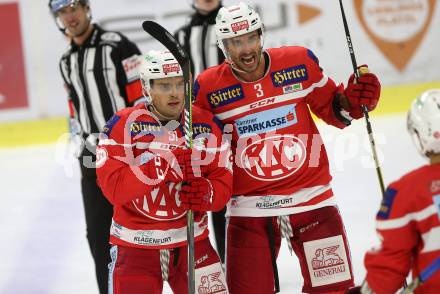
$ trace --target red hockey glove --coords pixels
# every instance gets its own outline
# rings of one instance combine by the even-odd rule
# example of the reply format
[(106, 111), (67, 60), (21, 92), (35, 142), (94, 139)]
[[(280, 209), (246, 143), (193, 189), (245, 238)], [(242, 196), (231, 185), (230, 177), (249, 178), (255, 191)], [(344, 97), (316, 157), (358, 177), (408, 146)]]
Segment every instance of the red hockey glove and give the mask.
[(348, 101), (349, 105), (349, 109), (345, 109), (349, 112), (349, 114), (352, 118), (357, 119), (363, 117), (363, 112), (361, 106), (364, 105), (367, 107), (368, 111), (374, 110), (379, 100), (381, 88), (381, 86), (377, 76), (369, 72), (367, 65), (363, 65), (359, 67), (360, 77), (356, 82), (354, 74), (351, 75), (348, 81), (347, 87), (344, 92), (344, 94)]
[(196, 211), (208, 211), (212, 210), (213, 204), (213, 188), (211, 183), (209, 179), (203, 178), (199, 178), (189, 182), (185, 185), (183, 185), (181, 189), (179, 194), (179, 198), (184, 208), (188, 210), (190, 209)]
[(203, 160), (206, 156), (206, 152), (198, 150), (193, 148), (189, 151), (186, 149), (185, 154), (181, 155), (178, 160), (180, 164), (184, 162), (182, 169), (184, 171), (186, 180), (190, 180), (202, 177), (206, 175), (208, 167), (207, 163)]
[(148, 175), (152, 180), (159, 179), (166, 183), (168, 182), (179, 183), (185, 180), (186, 166), (190, 164), (186, 162), (191, 160), (191, 150), (178, 148), (176, 149), (165, 153), (159, 154), (155, 154), (151, 161), (146, 166)]

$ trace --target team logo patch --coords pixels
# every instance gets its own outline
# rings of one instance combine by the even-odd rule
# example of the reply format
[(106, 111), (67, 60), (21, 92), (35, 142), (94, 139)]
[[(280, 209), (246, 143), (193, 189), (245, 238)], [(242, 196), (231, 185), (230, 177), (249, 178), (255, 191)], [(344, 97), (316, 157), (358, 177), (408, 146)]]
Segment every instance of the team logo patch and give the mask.
[(178, 199), (178, 191), (174, 182), (167, 185), (163, 185), (158, 188), (153, 189), (151, 192), (138, 199), (132, 201), (132, 203), (137, 210), (142, 214), (147, 217), (156, 220), (171, 220), (178, 219), (185, 215), (186, 211), (181, 207), (181, 203)]
[(210, 294), (227, 294), (228, 292), (226, 285), (226, 280), (221, 267), (219, 263), (217, 263), (204, 267), (195, 269), (195, 275), (196, 287), (197, 293)]
[(140, 122), (134, 121), (130, 126), (130, 132), (132, 137), (139, 135), (158, 135), (162, 134), (162, 129), (160, 124), (158, 123), (151, 122), (139, 121)]
[(306, 67), (303, 63), (302, 65), (295, 66), (284, 69), (274, 72), (271, 73), (272, 82), (275, 87), (281, 87), (292, 84), (297, 83), (304, 81), (308, 79), (308, 75)]
[(164, 64), (163, 67), (163, 71), (166, 75), (167, 74), (171, 72), (178, 72), (180, 71), (180, 67), (178, 63), (173, 63), (171, 64)]
[(292, 175), (300, 169), (303, 165), (307, 156), (306, 152), (306, 148), (303, 142), (298, 138), (292, 135), (284, 134), (286, 135), (276, 135), (257, 140), (246, 146), (240, 153), (240, 167), (244, 169), (247, 174), (253, 178), (264, 181), (274, 181), (288, 177)]
[(112, 129), (116, 123), (120, 120), (120, 116), (116, 115), (113, 115), (110, 119), (106, 124), (103, 129), (102, 133), (106, 135), (108, 139), (109, 135), (110, 136)]
[(433, 201), (437, 211), (439, 219), (440, 219), (440, 194), (438, 195), (433, 196)]
[(387, 188), (386, 192), (385, 190), (385, 195), (383, 199), (378, 213), (377, 214), (377, 218), (382, 219), (388, 219), (391, 212), (392, 206), (396, 195), (398, 191), (394, 189), (390, 188)]
[(313, 287), (332, 284), (344, 281), (351, 279), (351, 275), (342, 235), (306, 242), (303, 244), (307, 262), (310, 277)]
[(208, 94), (208, 100), (212, 107), (215, 108), (223, 106), (244, 98), (244, 95), (242, 87), (240, 84), (238, 84), (229, 87), (214, 91)]
[(231, 28), (233, 32), (236, 32), (244, 29), (248, 29), (249, 28), (249, 24), (247, 20), (242, 21), (236, 22), (231, 24)]
[(296, 110), (296, 104), (293, 104), (276, 108), (261, 112), (245, 116), (235, 122), (237, 132), (240, 137), (244, 137), (249, 136), (256, 134), (260, 134), (281, 129), (287, 127), (291, 126), (297, 123), (298, 121)]

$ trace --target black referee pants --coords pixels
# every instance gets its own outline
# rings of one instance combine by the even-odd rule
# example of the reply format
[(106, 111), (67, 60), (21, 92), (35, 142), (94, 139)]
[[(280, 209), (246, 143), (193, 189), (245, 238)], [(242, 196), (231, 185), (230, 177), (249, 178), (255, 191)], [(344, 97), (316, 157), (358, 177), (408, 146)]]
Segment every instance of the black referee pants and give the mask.
[[(94, 260), (96, 276), (100, 294), (108, 294), (108, 265), (111, 261), (110, 252), (109, 235), (113, 212), (113, 208), (109, 201), (104, 196), (96, 181), (97, 177), (95, 168), (86, 168), (82, 159), (86, 156), (91, 156), (94, 164), (96, 158), (89, 151), (85, 150), (80, 160), (81, 172), (81, 184), (84, 207), (86, 222), (86, 230), (88, 243)], [(90, 162), (86, 157), (85, 162)]]

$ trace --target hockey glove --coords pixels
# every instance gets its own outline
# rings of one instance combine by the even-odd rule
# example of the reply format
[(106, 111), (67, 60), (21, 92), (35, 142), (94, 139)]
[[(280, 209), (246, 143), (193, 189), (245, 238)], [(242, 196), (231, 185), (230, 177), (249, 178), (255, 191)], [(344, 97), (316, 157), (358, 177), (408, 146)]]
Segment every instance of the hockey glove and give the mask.
[(375, 109), (379, 100), (381, 88), (381, 85), (376, 75), (369, 72), (367, 65), (363, 65), (359, 67), (360, 78), (355, 82), (355, 76), (353, 73), (350, 77), (348, 81), (347, 87), (344, 92), (344, 94), (348, 101), (348, 109), (346, 109), (349, 113), (350, 117), (357, 119), (363, 117), (363, 112), (361, 106), (365, 105), (370, 112)]
[(186, 167), (190, 164), (186, 162), (191, 160), (191, 150), (178, 148), (166, 153), (159, 154), (155, 154), (151, 160), (146, 166), (148, 176), (153, 180), (157, 179), (162, 180), (159, 184), (162, 182), (168, 183), (169, 182), (175, 183), (179, 183), (185, 180)]
[(175, 156), (177, 157), (182, 170), (185, 174), (185, 179), (190, 180), (202, 177), (207, 174), (208, 166), (203, 158), (206, 157), (206, 152), (194, 149), (186, 150), (181, 155)]
[(179, 194), (179, 198), (184, 208), (188, 210), (190, 209), (196, 211), (211, 211), (213, 207), (213, 203), (214, 193), (211, 181), (205, 178), (200, 178), (188, 182), (187, 184), (182, 186)]

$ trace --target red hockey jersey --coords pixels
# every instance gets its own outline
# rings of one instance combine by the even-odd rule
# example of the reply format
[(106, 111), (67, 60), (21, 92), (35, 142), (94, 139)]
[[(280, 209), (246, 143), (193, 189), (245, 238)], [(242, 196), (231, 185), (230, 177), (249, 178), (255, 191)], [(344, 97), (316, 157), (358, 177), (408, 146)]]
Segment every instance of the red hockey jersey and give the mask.
[(233, 197), (228, 205), (228, 214), (238, 216), (274, 216), (301, 212), (335, 204), (331, 190), (328, 158), (319, 133), (308, 107), (319, 117), (329, 124), (342, 128), (346, 126), (333, 110), (333, 100), (338, 88), (332, 80), (324, 75), (314, 54), (308, 49), (301, 47), (283, 47), (266, 50), (269, 60), (268, 70), (262, 79), (252, 82), (243, 82), (238, 79), (226, 63), (208, 69), (199, 75), (194, 87), (197, 105), (213, 112), (225, 126), (229, 124), (233, 125), (234, 177)]
[[(171, 183), (165, 183), (158, 177), (149, 179), (148, 165), (154, 165), (155, 158), (160, 154), (164, 155), (174, 148), (183, 148), (185, 144), (181, 124), (177, 129), (164, 127), (146, 109), (144, 103), (135, 107), (127, 108), (118, 112), (108, 121), (100, 140), (97, 150), (97, 172), (98, 182), (104, 194), (114, 206), (113, 220), (111, 225), (110, 240), (112, 244), (144, 248), (171, 248), (186, 245), (186, 211), (181, 206), (175, 185)], [(208, 111), (193, 107), (193, 124), (194, 148), (204, 153), (202, 158), (207, 165), (207, 177), (211, 182), (214, 191), (213, 206), (216, 211), (222, 209), (230, 197), (232, 182), (232, 170), (228, 152), (230, 152), (229, 141), (222, 139), (221, 124)], [(208, 237), (207, 220), (206, 213), (194, 212), (194, 229), (196, 242)], [(168, 172), (175, 167), (166, 162), (163, 170)]]
[[(413, 277), (418, 276), (432, 261), (440, 256), (440, 164), (424, 166), (406, 175), (389, 186), (376, 219), (376, 228), (381, 240), (381, 247), (367, 253), (365, 257), (365, 264), (367, 271), (367, 281), (371, 289), (377, 294), (385, 294), (394, 293), (401, 288), (406, 277), (411, 269)], [(440, 292), (440, 272), (436, 272), (428, 281), (417, 288), (415, 293), (432, 294)]]

